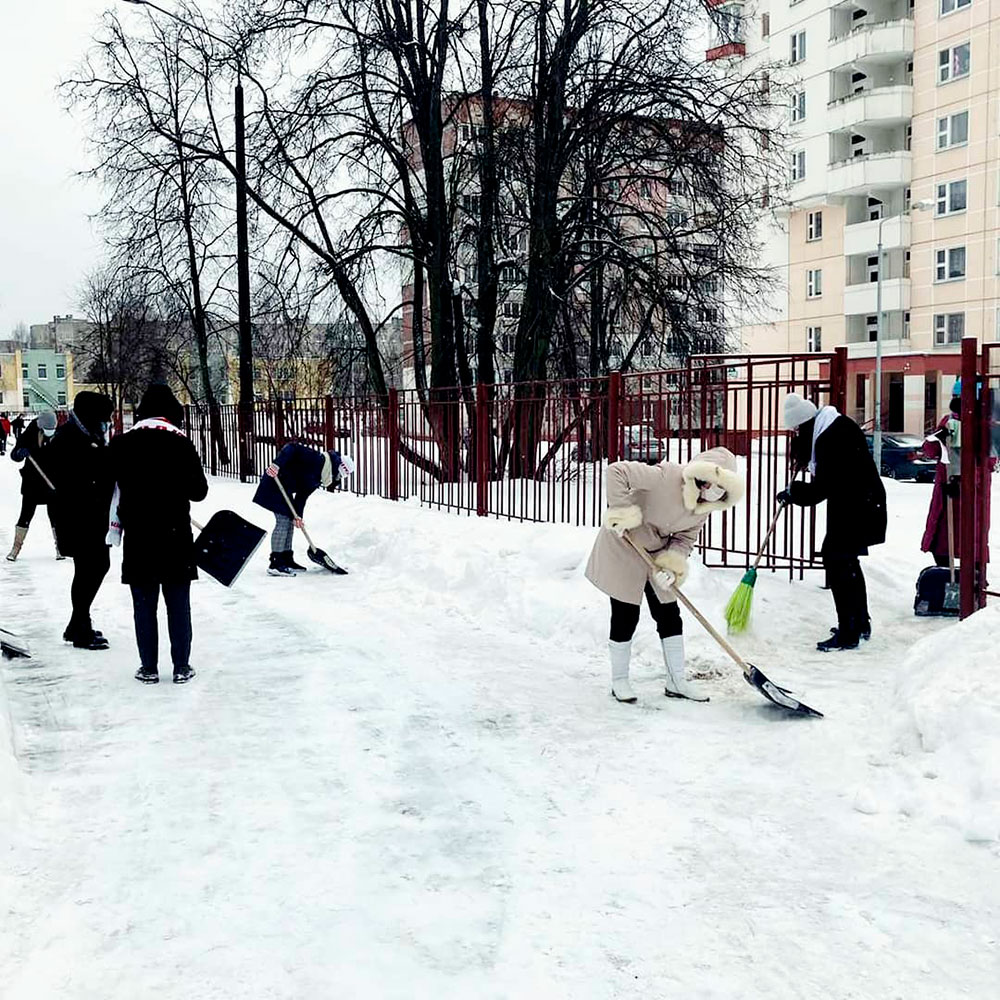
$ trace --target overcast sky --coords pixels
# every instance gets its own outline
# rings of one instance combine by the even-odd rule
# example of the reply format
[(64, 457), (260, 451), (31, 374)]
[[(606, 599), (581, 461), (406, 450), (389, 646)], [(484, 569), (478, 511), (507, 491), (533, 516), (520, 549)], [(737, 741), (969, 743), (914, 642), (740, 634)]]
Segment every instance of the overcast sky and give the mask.
[[(98, 205), (98, 191), (73, 176), (86, 165), (83, 134), (63, 108), (55, 89), (59, 80), (69, 75), (88, 47), (102, 13), (114, 0), (0, 0), (0, 247), (0, 338), (7, 338), (16, 322), (43, 323), (57, 313), (79, 312), (78, 291), (83, 274), (100, 256), (99, 241), (87, 218)], [(119, 3), (126, 17), (131, 12)]]

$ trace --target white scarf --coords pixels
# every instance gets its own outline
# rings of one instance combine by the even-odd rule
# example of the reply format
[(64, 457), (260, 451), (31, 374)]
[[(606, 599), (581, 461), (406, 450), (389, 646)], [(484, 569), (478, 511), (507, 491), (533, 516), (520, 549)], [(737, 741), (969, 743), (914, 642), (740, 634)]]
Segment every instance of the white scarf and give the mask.
[[(109, 511), (109, 526), (105, 541), (107, 545), (120, 546), (122, 538), (122, 530), (119, 517), (120, 491), (118, 484), (116, 483)], [(186, 437), (183, 431), (162, 417), (150, 417), (142, 420), (135, 424), (128, 433), (136, 430), (147, 429), (166, 430)]]
[(808, 468), (810, 475), (815, 475), (816, 469), (816, 444), (818, 439), (840, 415), (836, 408), (830, 404), (820, 409), (815, 419), (812, 438), (811, 456)]

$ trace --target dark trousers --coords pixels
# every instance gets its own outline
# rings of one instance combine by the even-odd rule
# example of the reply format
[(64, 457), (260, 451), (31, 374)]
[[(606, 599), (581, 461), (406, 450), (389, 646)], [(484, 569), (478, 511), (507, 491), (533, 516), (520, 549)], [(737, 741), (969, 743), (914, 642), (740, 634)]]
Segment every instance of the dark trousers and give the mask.
[[(657, 632), (661, 639), (682, 634), (683, 628), (679, 607), (676, 602), (663, 603), (658, 598), (651, 584), (647, 581), (644, 592), (650, 612), (657, 626)], [(617, 642), (627, 642), (632, 639), (640, 618), (641, 606), (624, 602), (611, 598), (611, 611), (610, 640)]]
[(189, 665), (192, 636), (190, 605), (190, 581), (179, 583), (147, 584), (132, 584), (130, 588), (132, 593), (136, 639), (142, 667), (148, 671), (156, 671), (158, 664), (158, 602), (161, 588), (166, 606), (172, 663), (175, 670)]
[(857, 639), (861, 631), (870, 621), (867, 600), (866, 585), (858, 556), (834, 556), (824, 555), (824, 564), (828, 582), (834, 598), (838, 619), (838, 630), (846, 637)]
[(70, 631), (89, 632), (92, 628), (90, 616), (91, 606), (110, 567), (109, 547), (102, 542), (100, 544), (79, 548), (73, 557), (74, 563), (74, 575), (71, 587), (72, 615), (69, 626)]
[[(26, 496), (22, 496), (22, 502), (20, 514), (16, 524), (19, 527), (28, 528), (39, 504), (35, 501)], [(51, 509), (45, 504), (49, 518), (51, 524), (52, 522), (52, 516)]]

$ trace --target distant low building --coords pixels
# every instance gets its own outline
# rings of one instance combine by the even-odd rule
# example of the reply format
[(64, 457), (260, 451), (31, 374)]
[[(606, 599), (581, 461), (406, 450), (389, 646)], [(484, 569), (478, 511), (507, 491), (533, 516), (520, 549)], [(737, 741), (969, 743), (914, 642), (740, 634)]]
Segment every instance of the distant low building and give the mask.
[(73, 376), (73, 357), (71, 353), (48, 350), (12, 348), (9, 341), (0, 345), (0, 410), (8, 412), (38, 412), (45, 409), (64, 409), (71, 405), (76, 391)]

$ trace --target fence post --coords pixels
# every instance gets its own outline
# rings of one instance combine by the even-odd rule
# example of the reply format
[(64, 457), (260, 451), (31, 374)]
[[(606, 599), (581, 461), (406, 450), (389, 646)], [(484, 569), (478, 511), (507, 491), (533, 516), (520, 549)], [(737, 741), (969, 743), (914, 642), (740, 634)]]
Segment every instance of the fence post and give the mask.
[(619, 442), (620, 438), (621, 400), (622, 377), (620, 372), (610, 372), (608, 386), (608, 426), (607, 455), (609, 463), (616, 462), (620, 459)]
[(979, 564), (976, 542), (977, 533), (978, 493), (977, 469), (979, 457), (979, 423), (977, 419), (978, 342), (976, 337), (965, 337), (962, 341), (961, 437), (960, 536), (959, 550), (962, 556), (960, 571), (960, 617), (964, 619), (977, 610), (977, 595), (978, 577), (984, 570)]
[(247, 482), (254, 478), (252, 465), (253, 451), (253, 422), (252, 403), (241, 402), (237, 404), (237, 415), (239, 447), (239, 474), (241, 482)]
[(275, 452), (280, 451), (286, 442), (285, 439), (285, 417), (283, 403), (280, 397), (274, 400), (275, 426)]
[(388, 393), (387, 427), (388, 443), (388, 469), (389, 499), (394, 500), (399, 500), (399, 465), (400, 453), (399, 402), (398, 389), (390, 386)]
[(480, 382), (477, 386), (476, 407), (476, 434), (475, 445), (476, 465), (475, 469), (477, 516), (487, 516), (489, 509), (490, 464), (489, 425), (489, 406), (487, 385)]
[(334, 401), (332, 395), (327, 395), (324, 400), (324, 419), (323, 423), (324, 431), (324, 447), (327, 452), (336, 449), (334, 418)]
[(831, 404), (842, 414), (846, 413), (847, 393), (847, 346), (836, 347), (834, 356), (831, 361), (830, 380), (830, 392)]

